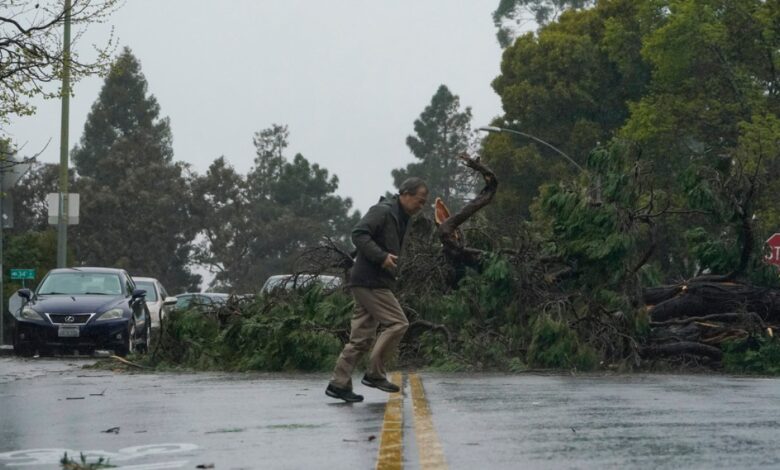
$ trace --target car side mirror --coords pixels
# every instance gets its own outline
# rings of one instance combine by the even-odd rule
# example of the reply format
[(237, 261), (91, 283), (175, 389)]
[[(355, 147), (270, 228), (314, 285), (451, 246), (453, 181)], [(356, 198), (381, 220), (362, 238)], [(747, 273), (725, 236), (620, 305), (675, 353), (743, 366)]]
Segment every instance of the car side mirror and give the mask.
[(24, 288), (23, 289), (19, 289), (17, 292), (19, 296), (20, 297), (28, 301), (30, 301), (32, 296), (32, 292), (30, 289)]
[(166, 297), (163, 302), (164, 305), (167, 306), (171, 306), (176, 304), (178, 300), (176, 297)]
[(135, 299), (143, 297), (145, 297), (146, 293), (146, 290), (142, 289), (134, 289), (132, 293), (132, 298)]

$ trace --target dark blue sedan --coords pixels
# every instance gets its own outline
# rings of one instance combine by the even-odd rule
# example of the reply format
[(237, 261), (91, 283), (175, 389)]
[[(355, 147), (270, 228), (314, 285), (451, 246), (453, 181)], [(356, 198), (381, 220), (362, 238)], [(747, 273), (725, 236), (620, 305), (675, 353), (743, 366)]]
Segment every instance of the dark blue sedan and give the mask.
[(122, 269), (82, 267), (76, 268), (53, 269), (46, 275), (34, 293), (28, 289), (23, 289), (18, 292), (23, 301), (22, 307), (13, 314), (13, 343), (16, 354), (29, 355), (35, 352), (66, 352), (77, 351), (85, 355), (97, 349), (113, 350), (117, 355), (126, 355), (135, 351), (144, 352), (149, 348), (151, 322), (149, 312), (144, 299), (145, 291), (137, 288), (131, 276)]

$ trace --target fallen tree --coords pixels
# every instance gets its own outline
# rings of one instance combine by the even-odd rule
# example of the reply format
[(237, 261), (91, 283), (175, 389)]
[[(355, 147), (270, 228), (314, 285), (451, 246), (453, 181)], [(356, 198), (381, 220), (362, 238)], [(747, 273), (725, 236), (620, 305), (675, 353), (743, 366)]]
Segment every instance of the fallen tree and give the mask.
[(743, 343), (755, 338), (772, 337), (774, 331), (780, 323), (780, 290), (755, 286), (744, 283), (726, 280), (720, 282), (714, 281), (712, 275), (701, 279), (695, 279), (678, 285), (662, 286), (645, 290), (644, 297), (651, 320), (649, 325), (651, 329), (647, 344), (641, 348), (641, 356), (648, 359), (663, 357), (686, 356), (698, 357), (720, 362), (726, 349), (735, 344)]
[[(674, 365), (699, 364), (736, 371), (774, 373), (773, 364), (780, 363), (780, 347), (772, 334), (780, 320), (780, 292), (738, 281), (739, 276), (701, 276), (682, 283), (642, 289), (638, 273), (649, 258), (655, 242), (652, 229), (648, 233), (651, 247), (605, 258), (629, 245), (623, 233), (636, 233), (636, 213), (615, 209), (607, 193), (600, 205), (590, 204), (589, 194), (560, 186), (548, 196), (558, 198), (560, 209), (550, 208), (558, 227), (569, 223), (590, 224), (589, 216), (600, 222), (601, 238), (552, 240), (560, 245), (571, 243), (566, 250), (556, 250), (551, 242), (529, 232), (517, 234), (518, 243), (511, 247), (490, 240), (491, 230), (477, 214), (490, 204), (499, 184), (494, 173), (478, 160), (463, 156), (463, 162), (483, 177), (485, 187), (456, 214), (450, 215), (442, 201), (437, 201), (435, 223), (424, 217), (413, 218), (402, 257), (399, 299), (411, 323), (401, 346), (401, 365), (459, 370), (547, 368), (573, 370), (604, 368), (629, 370), (659, 363)], [(292, 291), (280, 296), (263, 296), (231, 303), (210, 315), (176, 314), (163, 327), (162, 341), (152, 355), (161, 364), (185, 364), (191, 367), (237, 370), (328, 370), (348, 336), (353, 300), (343, 292)], [(328, 239), (304, 252), (297, 266), (301, 273), (347, 274), (352, 261), (348, 250)], [(584, 215), (568, 210), (585, 205)], [(562, 214), (573, 214), (581, 219), (567, 220)]]

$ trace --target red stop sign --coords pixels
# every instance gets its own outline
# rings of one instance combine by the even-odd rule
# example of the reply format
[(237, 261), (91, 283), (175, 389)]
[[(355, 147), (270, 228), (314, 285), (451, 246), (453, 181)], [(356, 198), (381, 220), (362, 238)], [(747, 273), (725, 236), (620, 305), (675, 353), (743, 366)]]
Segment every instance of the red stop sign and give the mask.
[(780, 266), (780, 233), (774, 233), (766, 242), (769, 249), (769, 253), (765, 257), (765, 261), (769, 264)]

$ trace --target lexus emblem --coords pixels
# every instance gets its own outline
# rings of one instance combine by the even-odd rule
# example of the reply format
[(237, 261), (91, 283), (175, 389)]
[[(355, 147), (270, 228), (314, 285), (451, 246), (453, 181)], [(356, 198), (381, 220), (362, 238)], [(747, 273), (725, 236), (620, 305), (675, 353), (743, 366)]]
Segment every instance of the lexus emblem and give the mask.
[(71, 315), (70, 315), (65, 318), (65, 322), (69, 323), (73, 323), (75, 321), (75, 317)]

